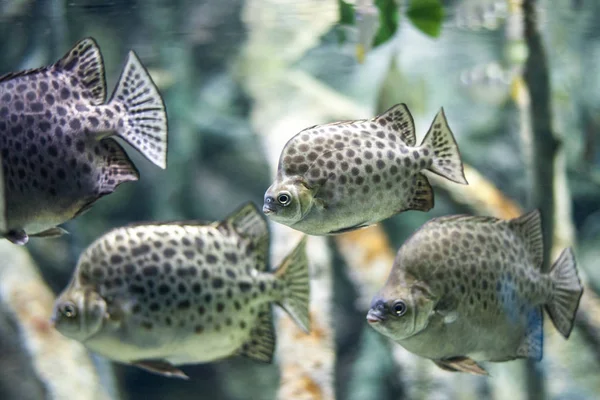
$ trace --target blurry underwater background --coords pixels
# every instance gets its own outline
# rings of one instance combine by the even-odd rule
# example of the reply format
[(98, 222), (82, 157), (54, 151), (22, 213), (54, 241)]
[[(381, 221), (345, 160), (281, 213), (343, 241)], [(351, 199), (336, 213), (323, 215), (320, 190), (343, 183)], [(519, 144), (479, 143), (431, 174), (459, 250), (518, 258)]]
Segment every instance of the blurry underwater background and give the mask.
[[(25, 248), (0, 240), (0, 399), (120, 399), (124, 400), (193, 399), (344, 399), (351, 400), (434, 399), (600, 399), (600, 175), (600, 3), (596, 0), (382, 0), (370, 1), (315, 0), (0, 0), (0, 74), (48, 65), (62, 56), (74, 43), (88, 35), (96, 39), (104, 57), (109, 94), (113, 90), (129, 49), (135, 50), (162, 93), (169, 117), (168, 170), (160, 170), (126, 147), (142, 177), (97, 202), (91, 211), (63, 225), (70, 234), (54, 239), (32, 239)], [(415, 120), (419, 144), (437, 111), (443, 107), (461, 151), (469, 186), (456, 185), (431, 176), (436, 206), (428, 213), (409, 211), (369, 228), (333, 237), (310, 237), (312, 333), (305, 336), (280, 309), (276, 309), (277, 350), (274, 363), (267, 366), (239, 356), (206, 365), (184, 366), (190, 381), (165, 378), (88, 353), (81, 344), (61, 336), (47, 323), (55, 295), (67, 285), (81, 251), (109, 229), (135, 222), (162, 220), (219, 220), (248, 200), (261, 206), (264, 192), (274, 176), (280, 151), (288, 139), (307, 126), (340, 120), (369, 118), (400, 102), (407, 104)], [(414, 356), (368, 327), (365, 318), (371, 297), (385, 281), (397, 249), (421, 225), (435, 216), (462, 213), (512, 218), (537, 206), (542, 211), (548, 263), (566, 246), (575, 248), (579, 272), (586, 285), (572, 336), (566, 342), (546, 320), (543, 362), (537, 364), (521, 361), (487, 364), (491, 378), (444, 372), (428, 360)], [(301, 233), (272, 223), (272, 265), (276, 265), (298, 240)], [(377, 7), (378, 29), (365, 25), (364, 7)]]

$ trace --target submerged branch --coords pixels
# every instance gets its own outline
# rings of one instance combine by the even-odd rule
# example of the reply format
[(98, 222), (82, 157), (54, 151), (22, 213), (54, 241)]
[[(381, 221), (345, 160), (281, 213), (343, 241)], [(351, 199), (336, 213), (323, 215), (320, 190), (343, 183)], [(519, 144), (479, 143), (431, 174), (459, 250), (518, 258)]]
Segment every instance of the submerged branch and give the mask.
[[(320, 37), (334, 25), (337, 19), (337, 3), (333, 1), (311, 0), (296, 2), (273, 0), (248, 0), (244, 6), (243, 19), (248, 29), (248, 41), (243, 49), (237, 69), (238, 77), (252, 100), (251, 120), (253, 129), (260, 134), (273, 177), (281, 150), (290, 137), (311, 124), (326, 122), (331, 116), (321, 108), (303, 88), (295, 85), (288, 79), (291, 74), (293, 63), (318, 43)], [(278, 399), (323, 400), (335, 399), (334, 386), (335, 350), (333, 329), (331, 325), (333, 281), (331, 259), (325, 237), (310, 237), (308, 241), (308, 252), (311, 274), (311, 297), (310, 301), (311, 333), (306, 335), (286, 316), (279, 317), (277, 333), (278, 345), (277, 357), (281, 371), (281, 380)], [(274, 261), (282, 258), (299, 238), (301, 234), (282, 225), (272, 224), (272, 240)]]
[[(73, 399), (75, 394), (78, 399), (93, 400), (116, 399), (114, 391), (101, 381), (85, 348), (78, 342), (65, 338), (51, 326), (50, 319), (54, 298), (53, 294), (43, 281), (31, 259), (25, 249), (13, 245), (7, 241), (0, 241), (0, 251), (2, 262), (0, 269), (0, 299), (3, 309), (9, 311), (16, 321), (19, 338), (20, 351), (26, 353), (39, 380), (43, 387), (48, 399), (59, 400)], [(28, 397), (28, 393), (20, 393), (19, 398), (41, 398), (39, 397)]]

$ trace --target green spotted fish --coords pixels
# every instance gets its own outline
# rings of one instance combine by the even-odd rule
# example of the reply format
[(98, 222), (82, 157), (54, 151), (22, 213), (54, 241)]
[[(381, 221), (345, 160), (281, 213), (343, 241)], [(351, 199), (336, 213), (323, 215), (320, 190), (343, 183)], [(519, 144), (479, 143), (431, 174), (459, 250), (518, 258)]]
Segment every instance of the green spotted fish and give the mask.
[(271, 362), (275, 345), (271, 308), (272, 302), (281, 305), (305, 331), (309, 331), (309, 277), (304, 238), (284, 260), (276, 271), (269, 271), (269, 231), (264, 217), (253, 204), (247, 204), (223, 221), (210, 224), (190, 222), (138, 225), (115, 229), (100, 238), (87, 248), (81, 256), (71, 282), (56, 301), (52, 319), (57, 330), (66, 336), (84, 343), (88, 348), (113, 360), (134, 365), (163, 375), (187, 378), (177, 365), (208, 362), (239, 354), (264, 362)]
[(120, 183), (138, 180), (138, 171), (121, 146), (112, 136), (120, 137), (159, 167), (166, 168), (167, 144), (167, 118), (164, 104), (156, 87), (135, 54), (131, 51), (111, 99), (107, 101), (104, 66), (100, 51), (94, 40), (87, 38), (79, 42), (61, 59), (55, 64), (37, 69), (7, 74), (0, 78), (0, 232), (0, 236), (18, 244), (25, 244), (30, 236), (56, 236), (65, 232), (57, 226), (81, 214), (102, 196), (112, 193)]
[(374, 329), (398, 343), (412, 353), (432, 360), (444, 370), (486, 374), (485, 369), (477, 362), (484, 361), (500, 362), (521, 358), (541, 360), (543, 353), (543, 309), (547, 311), (554, 325), (565, 338), (569, 338), (583, 289), (577, 273), (575, 260), (571, 249), (565, 249), (547, 273), (542, 272), (543, 246), (540, 216), (538, 211), (533, 211), (510, 221), (488, 217), (452, 216), (433, 219), (427, 223), (405, 242), (398, 252), (391, 272), (385, 285), (373, 299), (366, 319)]
[(328, 235), (346, 232), (374, 224), (406, 210), (429, 211), (434, 205), (433, 191), (423, 171), (428, 170), (457, 183), (467, 184), (459, 151), (442, 109), (436, 116), (421, 145), (417, 147), (413, 119), (406, 105), (398, 104), (382, 114), (371, 119), (340, 122), (316, 126), (303, 130), (287, 142), (280, 156), (276, 179), (264, 195), (263, 212), (274, 221), (311, 235)]

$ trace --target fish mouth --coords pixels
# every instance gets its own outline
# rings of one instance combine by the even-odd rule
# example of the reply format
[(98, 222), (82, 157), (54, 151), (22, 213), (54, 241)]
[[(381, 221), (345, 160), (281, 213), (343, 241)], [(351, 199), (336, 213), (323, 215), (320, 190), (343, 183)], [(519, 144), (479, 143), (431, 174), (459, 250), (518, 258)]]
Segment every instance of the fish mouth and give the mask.
[(265, 215), (267, 215), (274, 214), (276, 211), (275, 207), (269, 204), (265, 204), (264, 206), (263, 204), (263, 208), (262, 210)]
[(369, 311), (366, 318), (368, 323), (377, 323), (382, 322), (385, 320), (384, 319), (380, 314), (373, 310), (369, 310)]

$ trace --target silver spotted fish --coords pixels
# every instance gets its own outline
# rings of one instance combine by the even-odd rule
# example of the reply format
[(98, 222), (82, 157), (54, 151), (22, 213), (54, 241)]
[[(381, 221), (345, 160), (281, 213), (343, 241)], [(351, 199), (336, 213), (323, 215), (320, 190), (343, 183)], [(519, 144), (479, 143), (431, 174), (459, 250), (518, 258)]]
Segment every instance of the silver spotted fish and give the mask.
[(30, 236), (58, 236), (64, 231), (56, 226), (84, 212), (99, 198), (113, 192), (120, 183), (138, 180), (139, 173), (119, 143), (109, 136), (115, 135), (128, 143), (159, 167), (166, 168), (167, 143), (167, 116), (160, 94), (136, 55), (131, 51), (111, 99), (106, 103), (106, 87), (103, 61), (98, 47), (93, 39), (88, 38), (79, 42), (58, 62), (50, 66), (5, 75), (0, 78), (0, 192), (0, 236), (18, 244), (25, 244)]
[(71, 282), (56, 301), (52, 319), (57, 329), (66, 336), (82, 342), (90, 349), (111, 359), (169, 376), (186, 377), (175, 365), (208, 362), (238, 354), (265, 362), (271, 362), (275, 344), (271, 307), (272, 302), (281, 305), (305, 331), (309, 331), (309, 273), (304, 238), (274, 272), (269, 271), (269, 233), (265, 218), (251, 202), (235, 212), (224, 221), (207, 224), (193, 222), (135, 225), (116, 229), (104, 235), (87, 248), (81, 256)]
[(420, 171), (429, 170), (457, 183), (466, 184), (459, 151), (442, 109), (436, 116), (421, 146), (415, 147), (416, 138), (413, 119), (406, 105), (399, 104), (371, 120), (358, 120), (319, 125), (303, 130), (287, 142), (280, 157), (276, 179), (265, 193), (263, 211), (272, 220), (311, 235), (338, 234), (374, 224), (403, 211), (410, 210), (428, 211), (434, 204), (433, 192), (427, 178)]
[(367, 318), (372, 327), (413, 353), (432, 360), (443, 369), (478, 374), (487, 374), (478, 361), (506, 361), (518, 358), (528, 358), (539, 361), (543, 354), (543, 308), (547, 311), (556, 328), (565, 338), (569, 338), (583, 289), (577, 273), (575, 260), (571, 249), (565, 249), (547, 274), (542, 272), (543, 246), (540, 212), (533, 211), (510, 221), (487, 217), (453, 216), (434, 219), (428, 222), (403, 244), (398, 252), (391, 272), (385, 285), (373, 299)]

